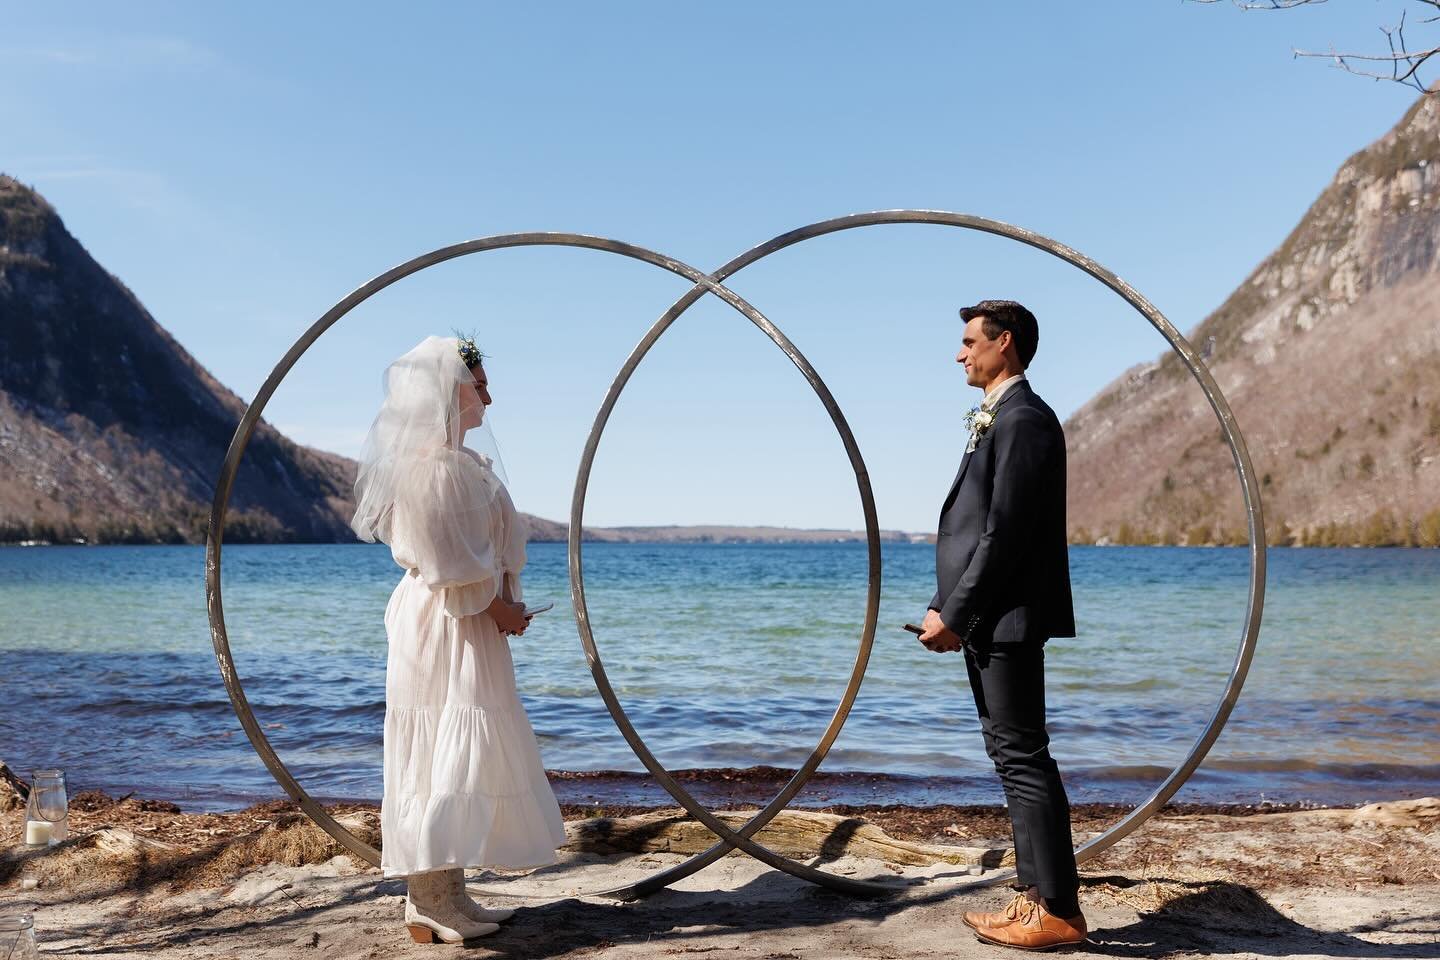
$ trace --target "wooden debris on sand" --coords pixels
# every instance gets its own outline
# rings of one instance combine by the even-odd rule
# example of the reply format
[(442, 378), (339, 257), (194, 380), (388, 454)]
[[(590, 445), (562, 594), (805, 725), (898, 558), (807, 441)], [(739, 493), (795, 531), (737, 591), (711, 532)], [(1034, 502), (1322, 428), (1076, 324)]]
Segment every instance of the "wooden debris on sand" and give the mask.
[[(834, 859), (843, 856), (867, 857), (908, 866), (924, 866), (942, 862), (991, 868), (1013, 863), (1013, 852), (1004, 847), (960, 846), (917, 843), (896, 839), (863, 819), (803, 810), (786, 810), (779, 814), (753, 838), (777, 853), (794, 858)], [(601, 854), (666, 852), (690, 855), (706, 850), (717, 841), (708, 829), (676, 808), (621, 818), (596, 818), (568, 823), (566, 850)], [(719, 812), (715, 816), (732, 829), (739, 830), (754, 812)], [(739, 850), (730, 855), (744, 855)]]
[[(31, 849), (21, 845), (17, 828), (7, 820), (0, 837), (0, 887), (29, 880), (34, 886), (118, 890), (159, 886), (171, 890), (224, 885), (252, 869), (271, 863), (293, 866), (322, 863), (348, 852), (304, 815), (279, 802), (227, 814), (182, 814), (174, 804), (128, 798), (117, 800), (95, 792), (79, 793), (72, 803), (70, 839), (49, 848)], [(372, 844), (380, 843), (379, 817), (373, 809), (336, 810), (337, 819), (353, 833)]]

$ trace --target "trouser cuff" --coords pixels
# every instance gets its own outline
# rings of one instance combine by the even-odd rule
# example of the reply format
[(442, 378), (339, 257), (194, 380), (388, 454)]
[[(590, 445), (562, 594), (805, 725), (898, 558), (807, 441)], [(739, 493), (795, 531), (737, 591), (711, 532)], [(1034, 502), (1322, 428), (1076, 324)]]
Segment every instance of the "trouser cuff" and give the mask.
[(1041, 883), (1036, 885), (1038, 893), (1046, 902), (1047, 908), (1052, 914), (1064, 918), (1072, 917), (1080, 913), (1078, 901), (1078, 887), (1073, 884), (1067, 885), (1056, 883)]

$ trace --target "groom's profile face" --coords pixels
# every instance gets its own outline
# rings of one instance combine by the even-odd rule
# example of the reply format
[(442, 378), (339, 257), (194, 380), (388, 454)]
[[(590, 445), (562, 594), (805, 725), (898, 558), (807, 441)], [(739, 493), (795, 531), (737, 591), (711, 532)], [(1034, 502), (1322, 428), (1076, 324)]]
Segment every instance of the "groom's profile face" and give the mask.
[(985, 320), (984, 315), (976, 315), (967, 322), (963, 335), (961, 349), (955, 359), (965, 367), (968, 385), (976, 387), (986, 388), (1005, 368), (1004, 348), (1011, 338), (1008, 331), (1002, 332), (999, 338), (991, 339), (984, 328)]

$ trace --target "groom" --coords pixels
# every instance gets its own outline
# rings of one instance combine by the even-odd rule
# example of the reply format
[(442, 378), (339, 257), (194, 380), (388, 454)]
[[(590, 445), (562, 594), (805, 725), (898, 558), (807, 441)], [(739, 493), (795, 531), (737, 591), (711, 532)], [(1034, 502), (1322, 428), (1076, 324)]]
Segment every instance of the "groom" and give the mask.
[(925, 616), (920, 642), (933, 652), (963, 651), (986, 748), (1001, 779), (1012, 821), (1018, 880), (1022, 890), (1002, 913), (966, 912), (964, 920), (984, 942), (1039, 950), (1086, 940), (1087, 928), (1077, 900), (1078, 882), (1072, 844), (1068, 802), (1045, 730), (1044, 647), (1047, 638), (1075, 636), (1065, 528), (1066, 467), (1064, 434), (1055, 413), (1032, 391), (1024, 372), (1037, 351), (1039, 326), (1030, 310), (1013, 301), (987, 300), (959, 311), (966, 324), (957, 361), (965, 366), (968, 384), (984, 390), (984, 400), (966, 417), (970, 440), (940, 515), (936, 557), (938, 589)]

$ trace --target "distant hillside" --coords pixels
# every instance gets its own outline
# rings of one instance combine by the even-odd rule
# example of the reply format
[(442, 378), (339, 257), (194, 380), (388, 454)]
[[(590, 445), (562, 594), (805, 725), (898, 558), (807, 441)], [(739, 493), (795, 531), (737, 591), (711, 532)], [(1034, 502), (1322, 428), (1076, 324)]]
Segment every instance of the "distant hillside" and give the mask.
[[(1422, 97), (1391, 132), (1347, 161), (1291, 234), (1189, 338), (1204, 353), (1244, 432), (1262, 484), (1269, 537), (1275, 543), (1440, 545), (1440, 98)], [(1069, 419), (1069, 521), (1073, 541), (1168, 542), (1241, 542), (1245, 518), (1231, 460), (1204, 396), (1176, 357), (1168, 353), (1157, 362), (1133, 368)]]
[[(596, 542), (659, 543), (854, 543), (866, 541), (864, 531), (824, 529), (699, 525), (695, 526), (645, 526), (598, 528), (585, 528), (583, 540)], [(566, 525), (531, 517), (531, 541), (565, 541), (568, 535)], [(908, 542), (927, 538), (898, 531), (880, 531), (881, 542)]]

